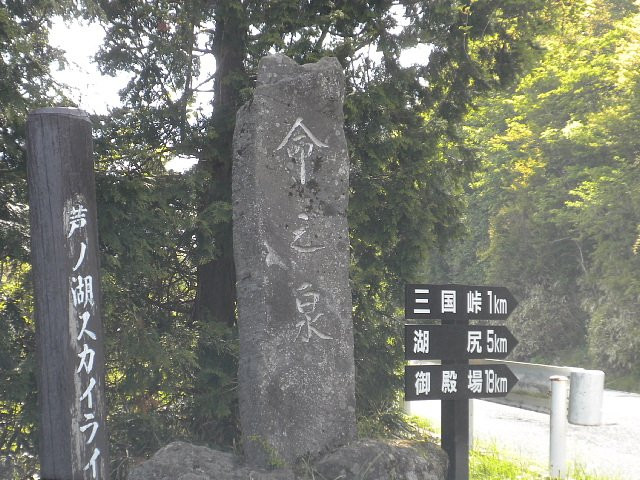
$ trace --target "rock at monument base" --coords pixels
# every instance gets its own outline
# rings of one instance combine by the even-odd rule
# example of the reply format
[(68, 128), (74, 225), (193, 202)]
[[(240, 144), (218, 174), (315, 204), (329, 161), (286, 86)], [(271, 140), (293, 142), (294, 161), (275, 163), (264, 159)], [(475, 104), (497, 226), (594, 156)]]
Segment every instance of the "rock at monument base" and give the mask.
[(426, 442), (410, 442), (406, 441), (388, 442), (376, 440), (362, 440), (339, 449), (314, 463), (315, 472), (321, 474), (320, 478), (333, 479), (400, 480), (440, 480), (446, 478), (448, 465), (448, 460), (446, 454), (434, 444)]
[(423, 442), (368, 440), (360, 440), (338, 449), (311, 463), (299, 465), (295, 474), (291, 468), (267, 471), (253, 469), (241, 464), (236, 456), (204, 447), (191, 445), (183, 442), (174, 442), (162, 448), (149, 460), (133, 468), (129, 476), (129, 480), (304, 480), (312, 479), (369, 480), (442, 480), (446, 479), (448, 462), (446, 454), (435, 444)]
[(133, 468), (128, 476), (129, 480), (268, 480), (297, 480), (291, 470), (285, 470), (262, 472), (240, 465), (238, 457), (232, 454), (182, 442), (174, 442), (162, 448), (149, 460)]

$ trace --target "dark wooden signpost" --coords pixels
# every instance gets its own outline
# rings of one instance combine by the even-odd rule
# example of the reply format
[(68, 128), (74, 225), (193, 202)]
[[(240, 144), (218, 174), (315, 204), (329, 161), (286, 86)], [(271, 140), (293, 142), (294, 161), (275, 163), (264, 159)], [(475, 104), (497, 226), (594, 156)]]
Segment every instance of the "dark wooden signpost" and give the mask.
[(109, 460), (104, 383), (105, 372), (98, 257), (98, 237), (91, 127), (88, 115), (80, 110), (69, 108), (46, 108), (29, 114), (27, 125), (27, 157), (33, 273), (35, 288), (35, 309), (38, 358), (38, 382), (40, 413), (40, 478), (47, 480), (107, 480), (109, 476)]
[(469, 399), (506, 396), (517, 382), (517, 378), (506, 365), (469, 365), (469, 359), (486, 358), (505, 358), (518, 343), (506, 327), (470, 325), (468, 320), (505, 320), (517, 306), (517, 301), (505, 287), (456, 285), (408, 284), (405, 290), (405, 318), (412, 320), (442, 320), (442, 325), (405, 324), (405, 359), (410, 360), (441, 359), (442, 365), (411, 365), (405, 367), (405, 397), (406, 401), (442, 399), (441, 410), (442, 446), (449, 456), (450, 462), (448, 480), (469, 480)]

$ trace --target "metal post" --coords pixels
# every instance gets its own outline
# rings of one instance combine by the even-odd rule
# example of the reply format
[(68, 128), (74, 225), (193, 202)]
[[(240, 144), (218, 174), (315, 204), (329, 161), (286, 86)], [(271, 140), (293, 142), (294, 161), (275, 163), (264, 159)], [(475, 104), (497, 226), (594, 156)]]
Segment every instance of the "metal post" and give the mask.
[(550, 420), (550, 477), (563, 479), (567, 476), (566, 455), (566, 439), (568, 423), (567, 420), (568, 395), (569, 379), (565, 376), (550, 376), (552, 397)]
[(447, 480), (468, 480), (469, 476), (469, 399), (455, 399), (453, 400), (442, 400), (441, 407), (442, 448), (449, 455), (449, 468)]
[(38, 355), (38, 385), (40, 412), (40, 448), (41, 478), (48, 480), (109, 480), (108, 444), (104, 390), (104, 354), (102, 329), (95, 186), (93, 167), (91, 125), (88, 115), (81, 110), (68, 108), (46, 108), (30, 113), (27, 124), (27, 158), (31, 232), (31, 244), (35, 298), (36, 335)]
[[(447, 480), (468, 480), (469, 476), (469, 435), (470, 431), (469, 422), (469, 406), (470, 400), (466, 398), (461, 398), (450, 400), (441, 400), (441, 443), (443, 450), (449, 455), (449, 467)], [(451, 361), (442, 361), (443, 366), (449, 364), (468, 365), (469, 361), (466, 359), (455, 362)], [(468, 319), (459, 319), (454, 321), (455, 325), (466, 326), (470, 325)], [(466, 379), (458, 379), (461, 383), (466, 381)]]

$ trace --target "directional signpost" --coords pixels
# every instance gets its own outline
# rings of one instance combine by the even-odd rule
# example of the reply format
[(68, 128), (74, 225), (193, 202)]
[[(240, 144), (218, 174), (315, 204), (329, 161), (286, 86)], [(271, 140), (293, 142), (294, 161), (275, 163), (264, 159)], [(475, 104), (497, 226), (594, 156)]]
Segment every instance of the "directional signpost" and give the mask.
[(504, 359), (514, 349), (518, 342), (508, 329), (503, 326), (490, 327), (486, 326), (426, 325), (420, 325), (406, 324), (405, 329), (405, 359), (410, 360), (426, 360), (435, 359), (446, 360), (491, 358), (498, 359)]
[(506, 320), (518, 303), (506, 287), (476, 286), (452, 285), (430, 285), (408, 284), (405, 291), (405, 318), (416, 320), (457, 320), (461, 319), (472, 320), (476, 319), (487, 320)]
[(411, 365), (405, 367), (405, 399), (409, 401), (422, 400), (441, 400), (442, 448), (448, 453), (450, 460), (448, 480), (468, 480), (469, 474), (468, 456), (469, 452), (469, 399), (506, 396), (518, 380), (506, 365), (469, 365), (469, 359), (486, 358), (505, 358), (518, 343), (506, 327), (500, 326), (469, 325), (469, 320), (505, 320), (517, 306), (517, 301), (505, 287), (456, 285), (411, 284), (406, 286), (405, 297), (405, 318), (412, 320), (441, 320), (442, 325), (405, 324), (405, 359), (410, 360), (442, 359), (442, 365)]
[(405, 367), (405, 399), (409, 401), (442, 399), (446, 400), (499, 397), (505, 396), (517, 382), (517, 378), (506, 365), (494, 364), (486, 365), (433, 365), (419, 366), (413, 365)]

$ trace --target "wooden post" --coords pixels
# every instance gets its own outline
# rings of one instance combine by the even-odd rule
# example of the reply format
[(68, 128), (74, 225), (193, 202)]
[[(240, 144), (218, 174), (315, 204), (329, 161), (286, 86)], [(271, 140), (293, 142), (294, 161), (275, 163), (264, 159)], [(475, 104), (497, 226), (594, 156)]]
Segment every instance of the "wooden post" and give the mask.
[(38, 380), (40, 415), (40, 449), (41, 479), (46, 480), (109, 480), (108, 442), (104, 388), (105, 373), (101, 307), (95, 186), (92, 153), (91, 123), (85, 111), (69, 108), (46, 108), (30, 113), (27, 124), (27, 158), (31, 232), (31, 245), (35, 294), (36, 333), (39, 365)]

